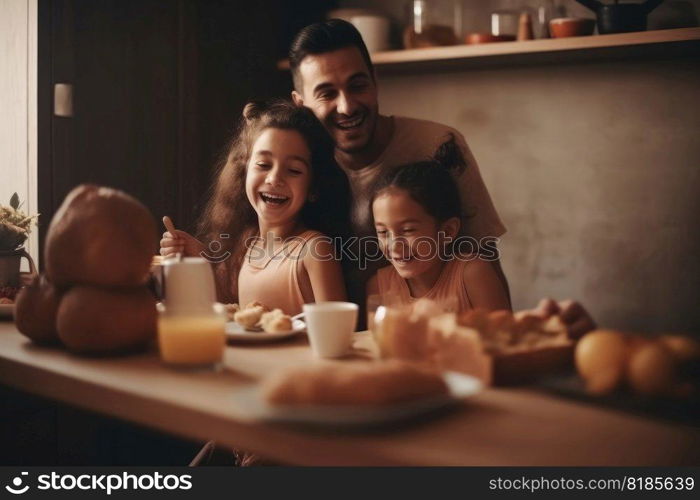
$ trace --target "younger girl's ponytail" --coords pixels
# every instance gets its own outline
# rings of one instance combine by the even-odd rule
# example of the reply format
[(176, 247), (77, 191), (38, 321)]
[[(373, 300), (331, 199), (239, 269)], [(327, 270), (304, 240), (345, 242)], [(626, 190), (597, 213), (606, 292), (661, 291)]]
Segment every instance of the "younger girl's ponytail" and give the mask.
[(448, 170), (451, 173), (456, 176), (461, 174), (467, 167), (463, 152), (459, 145), (457, 144), (455, 136), (453, 134), (449, 134), (449, 139), (439, 146), (433, 155), (432, 160)]
[(372, 205), (375, 199), (388, 189), (397, 188), (405, 191), (411, 198), (422, 206), (426, 212), (438, 221), (443, 222), (453, 217), (463, 217), (459, 191), (455, 180), (467, 167), (462, 150), (457, 143), (454, 135), (450, 134), (449, 138), (438, 147), (432, 158), (419, 162), (403, 165), (395, 168), (379, 179), (372, 188), (369, 209), (372, 214)]

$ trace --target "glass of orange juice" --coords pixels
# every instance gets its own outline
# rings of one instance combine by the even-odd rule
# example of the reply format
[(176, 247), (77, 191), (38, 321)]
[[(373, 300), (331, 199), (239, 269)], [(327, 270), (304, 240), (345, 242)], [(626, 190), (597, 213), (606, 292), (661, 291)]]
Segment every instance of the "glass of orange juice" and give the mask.
[(165, 307), (161, 307), (159, 311), (158, 328), (158, 340), (161, 358), (166, 363), (175, 367), (192, 368), (212, 368), (217, 369), (221, 367), (226, 342), (225, 331), (226, 316), (223, 309), (213, 308), (211, 313), (169, 313)]

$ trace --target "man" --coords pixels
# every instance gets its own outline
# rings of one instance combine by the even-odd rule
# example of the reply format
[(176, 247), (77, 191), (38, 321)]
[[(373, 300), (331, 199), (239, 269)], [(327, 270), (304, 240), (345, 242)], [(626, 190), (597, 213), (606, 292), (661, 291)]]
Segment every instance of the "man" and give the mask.
[[(289, 57), (294, 86), (291, 97), (297, 105), (309, 107), (324, 126), (336, 143), (336, 160), (348, 176), (353, 194), (352, 222), (356, 235), (361, 237), (375, 235), (369, 211), (368, 196), (371, 185), (384, 173), (396, 166), (431, 158), (439, 148), (451, 142), (456, 144), (466, 168), (457, 179), (463, 206), (462, 233), (483, 243), (485, 238), (496, 238), (505, 233), (505, 229), (495, 209), (480, 174), (479, 168), (462, 135), (453, 128), (429, 121), (379, 114), (377, 81), (369, 54), (359, 32), (349, 22), (333, 19), (310, 25), (301, 30), (292, 42)], [(570, 318), (569, 324), (575, 327), (574, 335), (581, 334), (594, 326), (590, 317), (577, 303), (568, 301), (557, 304), (552, 301), (543, 301), (535, 311), (546, 316), (557, 313)], [(363, 273), (348, 282), (351, 296), (359, 297), (361, 293), (359, 289), (352, 290), (353, 285), (360, 288), (374, 267)], [(492, 263), (507, 290), (507, 282), (497, 257)]]
[(433, 122), (402, 117), (379, 115), (377, 84), (371, 60), (360, 34), (351, 24), (341, 20), (334, 19), (308, 26), (297, 35), (290, 50), (290, 63), (295, 88), (291, 95), (295, 103), (310, 108), (332, 136), (336, 144), (336, 159), (349, 177), (354, 196), (353, 223), (358, 234), (365, 235), (374, 234), (367, 204), (367, 191), (373, 181), (392, 168), (403, 164), (430, 159), (441, 145), (453, 140), (457, 143), (467, 167), (458, 181), (463, 200), (465, 216), (462, 222), (463, 233), (478, 239), (501, 236), (505, 231), (483, 182), (477, 164), (462, 135), (455, 129)]
[[(291, 95), (295, 103), (310, 108), (323, 124), (336, 143), (336, 159), (349, 178), (353, 196), (352, 224), (356, 235), (362, 237), (373, 236), (375, 232), (371, 222), (368, 199), (370, 188), (377, 179), (394, 167), (431, 158), (442, 145), (453, 142), (460, 157), (456, 160), (467, 166), (457, 180), (463, 205), (461, 234), (475, 239), (474, 251), (478, 241), (483, 243), (485, 238), (496, 238), (504, 234), (505, 230), (481, 177), (478, 166), (462, 135), (455, 129), (434, 122), (402, 117), (380, 115), (378, 108), (378, 88), (371, 60), (361, 36), (351, 23), (334, 19), (325, 22), (313, 24), (301, 30), (293, 42), (290, 51), (290, 63), (295, 88)], [(497, 255), (493, 255), (495, 268), (506, 289), (507, 285)]]

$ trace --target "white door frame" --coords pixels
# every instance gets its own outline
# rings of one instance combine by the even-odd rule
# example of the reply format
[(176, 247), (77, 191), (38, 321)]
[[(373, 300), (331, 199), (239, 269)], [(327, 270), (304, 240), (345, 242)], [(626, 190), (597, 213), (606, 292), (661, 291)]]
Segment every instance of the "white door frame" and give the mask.
[[(37, 213), (38, 207), (37, 160), (38, 131), (37, 125), (38, 51), (38, 0), (0, 0), (0, 86), (0, 203), (7, 204), (12, 193), (16, 191), (24, 202), (23, 207), (27, 213)], [(33, 228), (28, 244), (28, 250), (38, 264), (39, 253), (38, 228)]]

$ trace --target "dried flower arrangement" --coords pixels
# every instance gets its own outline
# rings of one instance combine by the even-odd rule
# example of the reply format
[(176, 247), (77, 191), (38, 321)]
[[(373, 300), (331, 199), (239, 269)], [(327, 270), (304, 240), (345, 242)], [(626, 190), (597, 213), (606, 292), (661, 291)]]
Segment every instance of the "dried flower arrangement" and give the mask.
[(17, 250), (23, 246), (32, 228), (37, 222), (39, 215), (28, 215), (21, 210), (21, 205), (18, 194), (14, 193), (10, 200), (9, 205), (4, 205), (0, 204), (0, 252), (11, 252)]

